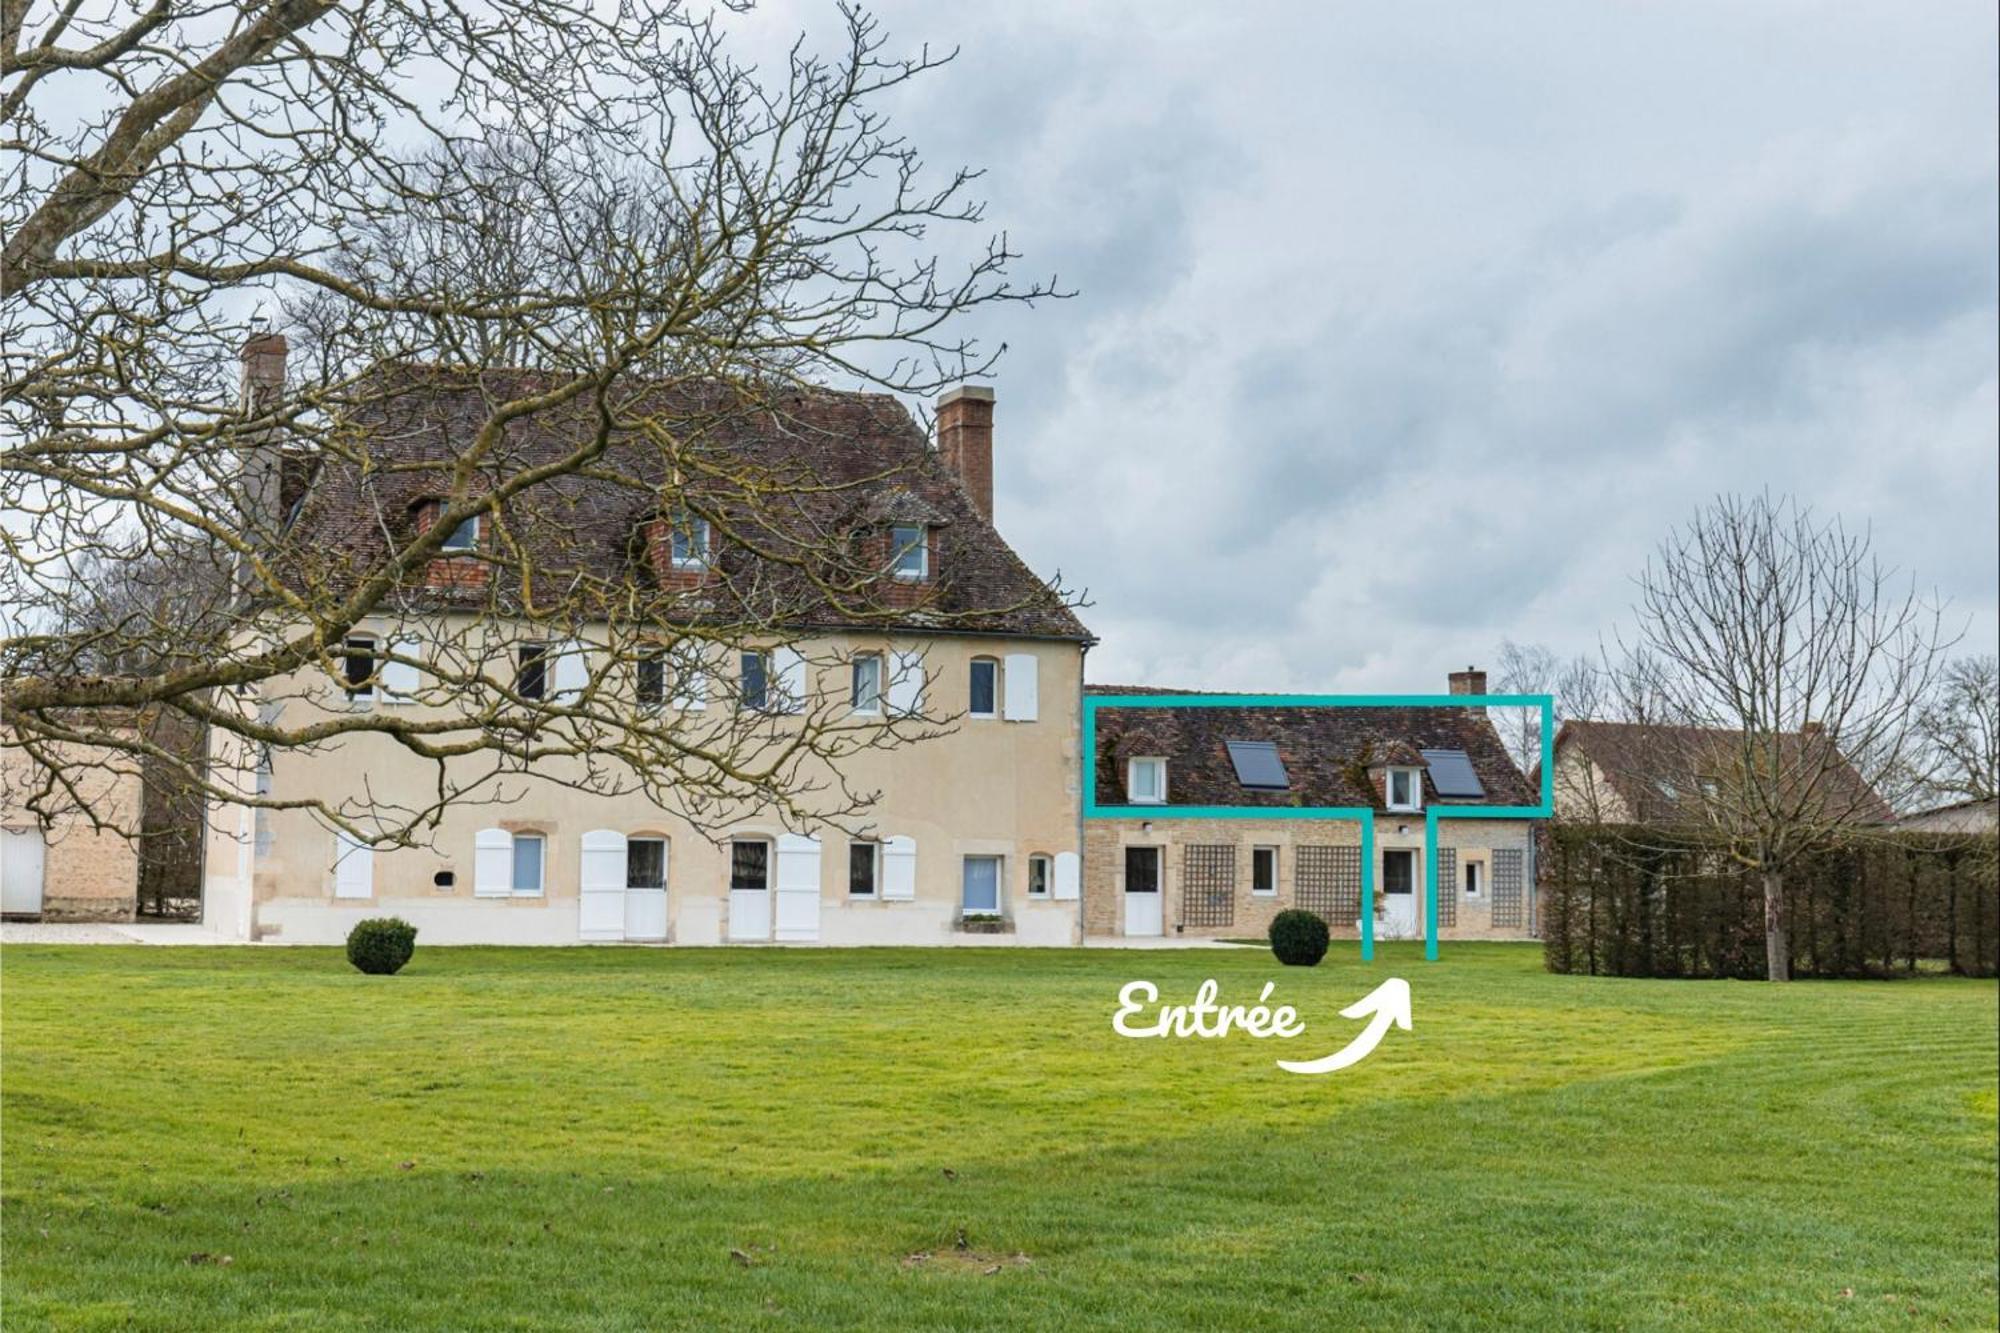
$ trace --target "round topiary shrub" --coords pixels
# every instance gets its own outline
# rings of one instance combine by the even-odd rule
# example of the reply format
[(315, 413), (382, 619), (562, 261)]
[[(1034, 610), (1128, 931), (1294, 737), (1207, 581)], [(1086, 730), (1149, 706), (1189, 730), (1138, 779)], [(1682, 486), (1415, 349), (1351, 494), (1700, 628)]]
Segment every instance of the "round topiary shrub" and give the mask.
[(357, 923), (347, 938), (346, 951), (350, 963), (362, 973), (374, 975), (391, 975), (399, 971), (412, 957), (417, 930), (403, 919), (393, 918), (368, 918)]
[(1314, 913), (1298, 909), (1288, 909), (1277, 914), (1270, 927), (1269, 938), (1274, 955), (1282, 964), (1296, 966), (1314, 966), (1320, 962), (1328, 950), (1330, 937), (1326, 923)]

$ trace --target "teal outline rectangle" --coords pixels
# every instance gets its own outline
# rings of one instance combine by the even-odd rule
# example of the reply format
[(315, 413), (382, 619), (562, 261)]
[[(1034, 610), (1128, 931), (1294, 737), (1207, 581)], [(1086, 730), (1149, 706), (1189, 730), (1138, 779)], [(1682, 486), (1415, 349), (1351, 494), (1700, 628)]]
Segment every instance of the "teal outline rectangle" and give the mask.
[(1368, 962), (1374, 958), (1375, 810), (1361, 807), (1269, 807), (1142, 805), (1098, 805), (1096, 798), (1096, 715), (1100, 708), (1301, 707), (1537, 707), (1540, 711), (1540, 800), (1537, 806), (1428, 805), (1425, 810), (1425, 958), (1438, 959), (1436, 846), (1438, 818), (1504, 819), (1547, 819), (1553, 815), (1554, 696), (1546, 694), (1486, 695), (1087, 695), (1082, 700), (1083, 817), (1087, 818), (1300, 819), (1344, 819), (1359, 823), (1362, 846), (1361, 958)]

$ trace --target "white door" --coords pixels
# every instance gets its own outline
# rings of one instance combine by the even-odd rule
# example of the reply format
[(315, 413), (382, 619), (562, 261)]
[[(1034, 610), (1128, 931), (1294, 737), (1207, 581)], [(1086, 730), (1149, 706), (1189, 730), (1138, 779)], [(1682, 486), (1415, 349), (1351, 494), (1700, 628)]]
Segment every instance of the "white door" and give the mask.
[(579, 907), (579, 939), (613, 942), (625, 938), (625, 904), (628, 854), (626, 838), (619, 831), (593, 830), (582, 835)]
[(1127, 847), (1125, 854), (1124, 910), (1124, 933), (1128, 936), (1160, 936), (1164, 930), (1163, 891), (1161, 880), (1161, 849), (1157, 847)]
[(771, 843), (759, 840), (743, 840), (731, 843), (728, 937), (733, 941), (767, 941), (771, 935), (770, 864)]
[(775, 938), (781, 941), (816, 941), (819, 937), (821, 902), (821, 843), (815, 838), (785, 834), (778, 839), (775, 916)]
[(42, 909), (45, 845), (40, 829), (0, 829), (0, 913), (38, 916)]
[(624, 937), (630, 941), (663, 942), (668, 936), (668, 894), (669, 844), (665, 838), (633, 838), (628, 841), (628, 868), (624, 898)]
[(1416, 852), (1409, 850), (1388, 850), (1383, 853), (1380, 889), (1383, 907), (1380, 924), (1382, 937), (1390, 939), (1411, 939), (1416, 937), (1418, 930), (1416, 883)]

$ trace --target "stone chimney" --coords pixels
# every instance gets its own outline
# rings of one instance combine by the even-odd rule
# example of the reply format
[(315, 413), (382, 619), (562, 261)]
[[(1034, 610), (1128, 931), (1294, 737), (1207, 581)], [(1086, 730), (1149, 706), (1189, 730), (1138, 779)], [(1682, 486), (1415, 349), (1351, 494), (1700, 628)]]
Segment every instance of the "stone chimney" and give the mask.
[(1450, 695), (1484, 695), (1487, 691), (1487, 678), (1486, 673), (1469, 666), (1465, 670), (1450, 672), (1448, 678)]
[[(237, 449), (239, 518), (245, 534), (271, 541), (282, 518), (282, 449), (278, 442), (253, 433), (240, 437)], [(258, 330), (247, 338), (238, 354), (241, 365), (239, 400), (244, 415), (252, 416), (271, 407), (283, 394), (288, 346), (284, 335)]]
[(936, 402), (936, 420), (939, 451), (947, 465), (955, 472), (980, 513), (990, 521), (993, 516), (992, 438), (995, 395), (992, 387), (963, 384), (946, 392)]

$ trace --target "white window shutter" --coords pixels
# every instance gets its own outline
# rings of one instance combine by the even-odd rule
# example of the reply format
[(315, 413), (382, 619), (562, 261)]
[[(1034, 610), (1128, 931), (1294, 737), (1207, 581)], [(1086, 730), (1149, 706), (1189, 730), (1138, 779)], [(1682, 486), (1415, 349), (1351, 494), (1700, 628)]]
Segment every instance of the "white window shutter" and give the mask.
[(1015, 722), (1036, 721), (1038, 717), (1038, 658), (1033, 653), (1009, 653), (1005, 659), (1004, 684), (1004, 715), (1006, 720)]
[(574, 642), (563, 644), (555, 653), (553, 669), (553, 697), (555, 702), (563, 704), (575, 704), (588, 687), (588, 660), (585, 645)]
[(1064, 851), (1054, 857), (1052, 897), (1057, 900), (1077, 900), (1080, 896), (1080, 859), (1076, 853)]
[(884, 900), (913, 900), (915, 896), (916, 876), (916, 845), (914, 839), (906, 836), (893, 836), (884, 840), (882, 847), (882, 880), (881, 895)]
[(479, 831), (475, 837), (475, 862), (474, 891), (476, 896), (510, 896), (512, 883), (512, 835), (504, 829), (490, 828)]
[[(380, 670), (380, 679), (385, 704), (402, 705), (412, 703), (421, 688), (421, 671), (413, 661), (383, 661)], [(412, 637), (400, 637), (390, 642), (389, 651), (401, 657), (417, 657), (420, 641)]]
[(626, 867), (626, 837), (617, 831), (600, 829), (587, 832), (582, 836), (579, 919), (579, 937), (583, 939), (622, 939), (624, 935)]
[(674, 695), (671, 702), (673, 707), (682, 711), (701, 711), (706, 708), (708, 689), (708, 679), (705, 673), (698, 670), (688, 670), (677, 674)]
[(892, 670), (887, 692), (889, 710), (893, 713), (906, 714), (920, 713), (923, 707), (924, 667), (921, 652), (899, 650), (892, 655)]
[(373, 848), (344, 831), (335, 831), (335, 898), (367, 898), (373, 896)]
[(802, 654), (795, 648), (780, 646), (773, 651), (773, 711), (790, 714), (802, 713), (806, 697), (806, 665)]
[(815, 838), (783, 833), (777, 840), (775, 916), (775, 938), (780, 941), (812, 941), (819, 939), (821, 895), (821, 841)]

